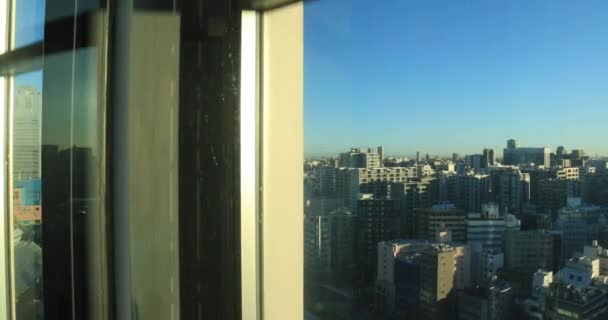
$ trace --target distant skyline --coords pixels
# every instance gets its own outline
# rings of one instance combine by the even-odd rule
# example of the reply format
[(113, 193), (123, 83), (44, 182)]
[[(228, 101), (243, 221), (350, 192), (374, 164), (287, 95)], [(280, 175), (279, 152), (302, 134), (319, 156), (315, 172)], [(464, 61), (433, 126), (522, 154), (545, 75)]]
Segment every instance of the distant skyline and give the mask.
[(479, 153), (486, 147), (494, 148), (499, 157), (509, 138), (519, 139), (521, 146), (549, 146), (554, 152), (559, 144), (569, 149), (583, 149), (590, 155), (608, 155), (608, 143), (605, 138), (608, 133), (608, 26), (606, 1), (512, 1), (386, 0), (379, 2), (356, 0), (325, 0), (306, 3), (304, 11), (305, 133), (305, 156), (334, 155), (353, 146), (385, 146), (386, 154), (413, 155), (417, 151), (434, 155), (466, 154)]

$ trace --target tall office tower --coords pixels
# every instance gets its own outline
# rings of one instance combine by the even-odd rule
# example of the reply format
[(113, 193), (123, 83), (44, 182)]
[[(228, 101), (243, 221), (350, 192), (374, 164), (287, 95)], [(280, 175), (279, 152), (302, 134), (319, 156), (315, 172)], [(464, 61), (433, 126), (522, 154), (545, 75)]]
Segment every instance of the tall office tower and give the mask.
[(430, 163), (430, 155), (427, 153), (425, 157), (426, 162), (429, 163)]
[(598, 205), (608, 205), (608, 171), (599, 172), (585, 176), (582, 181), (581, 192), (583, 198), (586, 203), (590, 203)]
[(17, 86), (14, 99), (13, 130), (13, 177), (15, 181), (20, 181), (40, 179), (41, 175), (41, 129), (42, 101), (41, 94), (36, 88), (29, 86)]
[(487, 175), (475, 174), (477, 175), (456, 175), (448, 177), (448, 201), (454, 204), (457, 208), (462, 209), (468, 212), (480, 212), (482, 208), (482, 203), (488, 203), (491, 199), (491, 177)]
[(539, 230), (525, 230), (527, 231), (507, 229), (505, 233), (505, 264), (507, 268), (531, 274), (541, 268), (549, 270), (553, 270), (554, 238), (551, 232)]
[(306, 215), (304, 221), (304, 246), (305, 268), (309, 271), (315, 272), (320, 271), (329, 271), (330, 264), (331, 234), (331, 229), (329, 216), (325, 215)]
[(431, 185), (433, 180), (414, 181), (405, 183), (390, 183), (390, 197), (393, 199), (397, 199), (401, 200), (400, 227), (400, 237), (408, 239), (413, 237), (415, 224), (414, 213), (414, 208), (430, 208), (433, 203), (433, 198)]
[(356, 267), (355, 254), (355, 248), (356, 240), (355, 236), (356, 220), (356, 214), (345, 208), (340, 208), (330, 213), (329, 217), (331, 226), (330, 231), (330, 267), (332, 274), (332, 279), (334, 284), (342, 288), (351, 286), (354, 279), (354, 272)]
[(483, 159), (483, 155), (479, 154), (476, 154), (472, 155), (466, 155), (465, 158), (465, 163), (468, 167), (472, 168), (477, 172), (481, 171), (484, 167)]
[(539, 213), (547, 214), (551, 216), (554, 221), (556, 219), (558, 210), (567, 205), (567, 199), (570, 197), (579, 197), (581, 193), (580, 181), (576, 180), (554, 179), (545, 179), (538, 181), (537, 185), (538, 189), (538, 197), (536, 201), (537, 211)]
[(586, 156), (584, 150), (580, 149), (575, 149), (574, 151), (573, 149), (570, 155), (570, 156), (572, 160), (579, 160)]
[(531, 203), (536, 205), (540, 194), (539, 186), (539, 182), (545, 179), (556, 179), (557, 177), (556, 175), (557, 171), (548, 169), (538, 169), (534, 168), (529, 170), (521, 171), (530, 174), (530, 197)]
[(458, 162), (460, 159), (460, 155), (457, 153), (453, 153), (452, 156), (452, 161), (454, 162)]
[(438, 231), (446, 229), (450, 231), (452, 236), (452, 240), (458, 242), (464, 242), (466, 239), (466, 214), (464, 210), (456, 209), (454, 205), (448, 204), (441, 204), (439, 205), (435, 205), (431, 208), (422, 208), (414, 209), (415, 226), (414, 231), (415, 237), (419, 239), (434, 239)]
[(490, 204), (484, 204), (481, 213), (469, 213), (466, 224), (467, 236), (467, 243), (469, 243), (477, 253), (481, 253), (482, 250), (490, 249), (497, 250), (501, 249), (506, 228), (506, 220), (499, 215), (499, 209), (497, 204), (492, 203)]
[(433, 320), (446, 319), (453, 306), (454, 300), (450, 298), (454, 288), (455, 270), (454, 266), (455, 256), (455, 251), (453, 247), (445, 244), (433, 244), (431, 247), (421, 253), (420, 294), (420, 319), (426, 319)]
[(483, 155), (482, 166), (484, 168), (488, 168), (486, 167), (491, 166), (495, 165), (495, 159), (494, 150), (492, 149), (484, 149), (482, 155)]
[(436, 173), (436, 177), (431, 181), (432, 185), (431, 187), (432, 189), (433, 199), (432, 197), (433, 204), (440, 203), (450, 202), (449, 197), (448, 199), (449, 193), (449, 184), (455, 174), (454, 172), (444, 172), (440, 171)]
[(322, 197), (334, 197), (336, 193), (336, 167), (321, 165), (317, 167), (316, 172), (318, 180), (318, 188), (319, 192)]
[(383, 315), (395, 315), (400, 316), (416, 314), (418, 309), (420, 292), (420, 260), (421, 252), (429, 248), (431, 242), (424, 240), (394, 240), (378, 243), (378, 249), (377, 272), (375, 284), (376, 308), (382, 311)]
[(566, 152), (565, 147), (560, 145), (560, 146), (557, 147), (556, 152), (556, 156), (558, 159), (562, 159), (566, 154)]
[(399, 221), (400, 217), (400, 201), (395, 199), (377, 199), (371, 198), (357, 201), (357, 221), (356, 226), (357, 242), (356, 246), (357, 262), (357, 278), (362, 281), (358, 285), (366, 286), (370, 284), (376, 273), (377, 249), (377, 244), (382, 241), (388, 241), (398, 238), (400, 225)]
[(530, 200), (530, 175), (526, 173), (523, 173), (518, 170), (504, 170), (502, 171), (497, 171), (493, 173), (496, 177), (495, 181), (497, 181), (496, 188), (496, 198), (502, 212), (508, 212), (517, 214), (521, 213), (524, 205), (526, 203)]
[(384, 151), (384, 147), (382, 146), (378, 146), (377, 149), (377, 153), (380, 159), (379, 158), (381, 166), (385, 158)]
[(340, 167), (353, 168), (374, 168), (381, 167), (381, 163), (380, 156), (376, 153), (369, 147), (366, 153), (360, 148), (351, 148), (350, 152), (342, 153), (340, 155)]
[(420, 151), (417, 151), (416, 154), (416, 163), (419, 163), (420, 161)]
[(575, 253), (582, 252), (584, 247), (599, 237), (599, 230), (606, 226), (606, 220), (603, 216), (607, 211), (599, 206), (581, 205), (581, 198), (568, 198), (568, 205), (562, 208), (558, 212), (555, 224), (555, 230), (559, 232), (561, 236), (562, 250), (562, 258), (564, 261), (574, 256)]
[(503, 164), (508, 165), (521, 165), (534, 164), (538, 166), (550, 167), (551, 163), (551, 149), (546, 147), (518, 147), (516, 140), (508, 140), (507, 148), (503, 149)]
[(584, 150), (580, 149), (578, 150), (572, 150), (572, 152), (570, 155), (570, 165), (573, 167), (586, 167), (589, 160), (589, 157), (585, 155), (585, 154)]

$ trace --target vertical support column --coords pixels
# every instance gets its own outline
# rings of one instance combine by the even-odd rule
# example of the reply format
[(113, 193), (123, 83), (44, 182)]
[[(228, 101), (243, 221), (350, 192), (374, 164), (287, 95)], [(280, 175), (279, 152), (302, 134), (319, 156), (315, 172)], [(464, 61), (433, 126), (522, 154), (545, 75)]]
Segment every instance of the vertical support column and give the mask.
[(259, 169), (260, 150), (259, 119), (259, 63), (260, 58), (259, 43), (260, 34), (259, 29), (259, 14), (254, 11), (243, 11), (242, 15), (241, 48), (241, 84), (240, 111), (241, 117), (240, 128), (241, 156), (240, 164), (241, 172), (240, 198), (241, 204), (241, 270), (242, 320), (256, 320), (261, 319), (260, 306), (261, 299), (260, 292), (262, 292), (260, 277), (260, 214), (259, 205), (260, 186)]
[(263, 227), (263, 314), (265, 320), (296, 319), (303, 319), (303, 168), (303, 3), (297, 3), (264, 13), (263, 18), (262, 106), (262, 143)]
[(117, 310), (117, 319), (160, 319), (175, 320), (180, 319), (180, 312), (178, 206), (178, 112), (180, 37), (180, 16), (170, 12), (139, 12), (128, 10), (128, 15), (122, 21), (124, 29), (116, 43), (127, 46), (116, 56), (115, 77), (127, 77), (115, 84), (115, 96), (113, 141), (122, 140), (116, 147), (113, 160), (115, 166), (114, 187), (115, 247)]
[(181, 319), (211, 319), (234, 320), (241, 319), (241, 263), (240, 154), (240, 80), (241, 12), (237, 1), (232, 0), (181, 1), (180, 77), (179, 150), (180, 271), (181, 309)]

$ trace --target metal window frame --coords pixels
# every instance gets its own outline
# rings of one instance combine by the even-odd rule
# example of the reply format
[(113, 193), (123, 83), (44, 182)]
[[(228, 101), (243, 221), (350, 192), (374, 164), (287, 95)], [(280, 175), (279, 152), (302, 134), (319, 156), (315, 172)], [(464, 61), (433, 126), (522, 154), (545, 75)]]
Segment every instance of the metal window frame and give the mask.
[[(243, 1), (239, 4), (244, 11), (241, 44), (242, 62), (248, 61), (241, 68), (240, 127), (241, 153), (239, 160), (242, 180), (240, 185), (241, 219), (241, 285), (242, 319), (273, 319), (284, 318), (297, 319), (303, 317), (303, 254), (300, 245), (302, 241), (301, 200), (300, 181), (296, 179), (288, 183), (285, 191), (277, 189), (282, 182), (281, 173), (301, 174), (299, 159), (303, 156), (302, 149), (302, 104), (301, 89), (304, 83), (301, 78), (302, 56), (302, 1), (292, 0), (266, 1)], [(3, 52), (0, 45), (0, 75), (11, 75), (42, 68), (42, 55), (73, 49), (71, 40), (67, 46), (58, 45), (44, 46), (41, 41), (8, 52), (9, 37), (2, 38), (2, 30), (7, 36), (9, 31), (8, 18), (3, 30), (0, 25), (0, 40), (6, 44)], [(0, 191), (4, 196), (0, 203), (0, 271), (9, 269), (7, 251), (11, 241), (9, 228), (5, 224), (11, 195), (7, 193), (7, 175), (9, 171), (6, 165), (0, 174)], [(108, 99), (112, 101), (113, 93), (112, 72), (119, 72), (112, 67), (114, 27), (108, 27), (109, 64), (106, 71), (108, 79)], [(0, 320), (11, 320), (8, 287), (6, 291), (0, 293), (0, 304), (9, 306), (4, 313), (0, 312)], [(111, 103), (107, 106), (108, 143), (112, 143), (112, 110)], [(0, 117), (0, 137), (5, 141), (10, 130), (5, 128), (7, 113)], [(287, 102), (294, 103), (292, 115), (278, 111), (280, 105)], [(275, 132), (287, 129), (295, 124), (296, 135), (281, 137)], [(9, 101), (9, 84), (5, 82), (0, 97), (6, 105)], [(9, 14), (9, 6), (12, 0), (0, 0), (0, 14)], [(111, 12), (116, 12), (115, 1), (107, 1), (108, 20), (115, 19)], [(83, 15), (57, 22), (72, 25), (73, 20), (87, 21), (90, 17)], [(9, 147), (5, 145), (0, 154), (7, 164)], [(271, 197), (277, 191), (288, 198), (277, 201)], [(112, 155), (108, 147), (108, 167), (113, 168)], [(112, 169), (108, 169), (107, 184), (110, 189)], [(111, 287), (115, 285), (115, 279), (113, 273), (108, 280)], [(0, 285), (9, 278), (5, 271), (0, 281)], [(84, 47), (88, 44), (78, 41), (75, 47)], [(284, 154), (283, 147), (297, 152)], [(286, 167), (276, 167), (277, 163), (285, 161)], [(280, 95), (281, 91), (295, 94), (291, 96)], [(110, 296), (110, 305), (116, 302), (116, 297)], [(290, 63), (288, 68), (278, 65), (285, 62)], [(112, 261), (113, 253), (108, 251), (108, 258)], [(108, 188), (107, 202), (112, 194)], [(286, 215), (284, 209), (294, 210)], [(269, 188), (263, 193), (263, 185)], [(283, 55), (277, 61), (276, 55)], [(109, 233), (114, 229), (110, 224)], [(283, 30), (281, 24), (288, 26)], [(116, 292), (110, 289), (110, 295)]]
[[(7, 147), (4, 143), (0, 148), (0, 158), (3, 164), (0, 174), (0, 306), (7, 306), (1, 309), (0, 314), (0, 320), (8, 320), (12, 311), (10, 300), (9, 286), (10, 280), (8, 272), (9, 270), (9, 248), (12, 240), (9, 236), (9, 224), (7, 219), (8, 215), (8, 198), (6, 180)], [(9, 0), (0, 0), (0, 56), (8, 51), (9, 39)], [(8, 82), (6, 78), (0, 76), (0, 141), (5, 141), (8, 131), (6, 127), (6, 119), (7, 115), (5, 111), (8, 104)]]
[[(11, 159), (12, 141), (12, 128), (13, 84), (15, 76), (37, 70), (44, 70), (44, 55), (61, 54), (82, 48), (98, 45), (100, 49), (100, 65), (105, 66), (107, 42), (107, 35), (102, 35), (91, 29), (97, 26), (106, 30), (108, 25), (108, 16), (105, 12), (108, 7), (108, 0), (102, 0), (96, 8), (92, 11), (66, 16), (50, 21), (44, 20), (45, 38), (16, 48), (14, 47), (15, 13), (15, 0), (0, 0), (0, 67), (0, 138), (3, 144), (0, 155), (4, 162), (4, 168), (0, 172), (0, 192), (2, 196), (0, 203), (0, 320), (8, 320), (16, 318), (15, 304), (16, 300), (13, 287), (14, 278), (12, 244), (12, 232), (13, 218), (10, 212), (12, 197), (12, 163)], [(71, 308), (73, 312), (75, 300), (71, 300)], [(49, 43), (44, 43), (47, 37), (53, 40)], [(105, 89), (100, 89), (100, 95), (105, 95)], [(106, 276), (111, 276), (111, 270), (106, 270)], [(66, 283), (66, 287), (73, 287), (73, 283)], [(71, 38), (64, 35), (70, 34)], [(107, 146), (102, 143), (104, 149)], [(105, 76), (100, 73), (99, 77)]]
[(241, 77), (241, 235), (242, 319), (252, 320), (265, 319), (300, 319), (304, 317), (303, 298), (303, 192), (301, 167), (303, 162), (303, 1), (251, 1), (257, 5), (266, 4), (257, 11), (244, 11), (242, 23)]

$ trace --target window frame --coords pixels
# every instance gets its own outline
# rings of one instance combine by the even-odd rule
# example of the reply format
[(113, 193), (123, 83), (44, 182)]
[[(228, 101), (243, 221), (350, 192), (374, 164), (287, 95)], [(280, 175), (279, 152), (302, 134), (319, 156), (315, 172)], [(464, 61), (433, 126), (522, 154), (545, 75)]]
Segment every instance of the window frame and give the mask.
[[(254, 201), (240, 207), (241, 244), (246, 251), (241, 252), (241, 283), (242, 319), (300, 319), (304, 318), (303, 297), (303, 195), (301, 180), (303, 157), (303, 2), (296, 0), (262, 1), (240, 1), (243, 9), (251, 11), (254, 16), (255, 55), (248, 57), (255, 65), (253, 73), (248, 75), (249, 85), (253, 84), (253, 90), (246, 99), (250, 101), (246, 122), (241, 123), (241, 138), (254, 143), (240, 159), (241, 168), (247, 167), (253, 173), (252, 180), (244, 180), (239, 188), (248, 188), (246, 193), (241, 195), (240, 201)], [(68, 46), (61, 45), (43, 46), (44, 40), (13, 50), (9, 50), (11, 23), (11, 0), (0, 0), (0, 22), (5, 14), (7, 16), (0, 28), (0, 74), (9, 74), (4, 81), (0, 80), (0, 107), (4, 108), (0, 116), (0, 138), (5, 144), (0, 152), (0, 157), (6, 162), (10, 156), (10, 129), (8, 125), (11, 90), (10, 80), (13, 75), (36, 69), (42, 69), (43, 55), (55, 53), (73, 49), (71, 41)], [(10, 291), (10, 274), (2, 271), (12, 270), (8, 260), (11, 245), (10, 210), (10, 169), (5, 166), (0, 172), (0, 191), (3, 196), (0, 202), (0, 285), (0, 304), (8, 306), (0, 314), (0, 320), (14, 319), (14, 298)], [(108, 39), (104, 39), (109, 61), (105, 66), (108, 90), (107, 99), (111, 101), (115, 90), (113, 56), (112, 44), (117, 31), (108, 26)], [(116, 305), (114, 269), (107, 280), (110, 287), (110, 307)], [(101, 7), (115, 13), (119, 2), (109, 0)], [(109, 168), (107, 174), (107, 197), (111, 197), (112, 174)], [(109, 113), (104, 121), (112, 122), (111, 102), (105, 107)], [(108, 143), (112, 143), (113, 127), (108, 126)], [(111, 264), (115, 258), (112, 247), (107, 256)], [(114, 230), (113, 221), (109, 220), (109, 236)], [(113, 166), (112, 154), (107, 156), (109, 167)], [(72, 21), (84, 18), (80, 15), (66, 20)], [(87, 45), (74, 42), (75, 48)], [(107, 14), (105, 23), (114, 18)], [(245, 85), (241, 79), (241, 93)]]
[[(9, 258), (9, 247), (12, 237), (10, 237), (8, 218), (8, 198), (6, 180), (6, 168), (4, 164), (0, 173), (0, 289), (0, 305), (8, 306), (0, 311), (0, 320), (9, 320), (11, 311), (10, 291)], [(9, 39), (9, 0), (0, 0), (0, 55), (4, 54), (8, 51)], [(8, 92), (8, 79), (4, 77), (0, 77), (0, 141), (6, 141), (7, 128), (6, 127), (6, 107), (9, 101)], [(6, 158), (8, 147), (4, 142), (0, 149), (0, 158), (3, 164), (6, 163)]]

